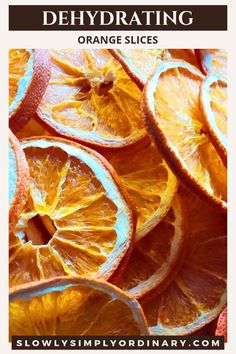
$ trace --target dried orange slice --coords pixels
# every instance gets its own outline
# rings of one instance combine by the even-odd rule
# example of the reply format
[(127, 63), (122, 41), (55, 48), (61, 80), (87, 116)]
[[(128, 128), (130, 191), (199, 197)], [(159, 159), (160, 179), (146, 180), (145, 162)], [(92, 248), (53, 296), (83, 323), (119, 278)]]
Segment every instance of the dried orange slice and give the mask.
[(89, 336), (100, 335), (105, 336), (148, 335), (149, 333), (144, 315), (141, 307), (135, 299), (109, 283), (91, 279), (70, 277), (62, 277), (43, 282), (38, 282), (13, 290), (10, 294), (9, 314), (10, 334), (10, 338), (17, 335), (22, 336), (26, 335), (49, 336), (59, 335), (64, 336)]
[(169, 165), (182, 181), (201, 196), (212, 204), (226, 210), (227, 190), (227, 173), (226, 168), (221, 160), (212, 143), (205, 128), (199, 102), (199, 91), (204, 77), (199, 70), (184, 61), (172, 60), (160, 64), (153, 75), (148, 81), (143, 92), (143, 109), (150, 131), (153, 135), (156, 143)]
[(164, 290), (168, 285), (175, 273), (182, 255), (184, 247), (186, 215), (182, 200), (177, 194), (173, 201), (172, 206), (165, 218), (143, 239), (135, 243), (132, 253), (124, 272), (120, 278), (115, 284), (137, 298), (142, 299), (149, 297), (153, 292), (158, 293)]
[(124, 258), (129, 256), (130, 248), (134, 236), (135, 224), (134, 215), (130, 207), (129, 200), (127, 193), (123, 188), (118, 177), (112, 168), (102, 156), (90, 149), (73, 142), (62, 139), (50, 137), (42, 137), (22, 141), (22, 145), (30, 168), (30, 185), (29, 198), (16, 227), (16, 239), (10, 250), (10, 286), (13, 286), (35, 280), (41, 280), (59, 275), (83, 275), (106, 279), (110, 277)]
[(16, 138), (10, 130), (9, 132), (9, 176), (8, 174), (9, 182), (9, 228), (10, 232), (13, 230), (17, 222), (19, 215), (23, 208), (27, 198), (28, 189), (29, 185), (29, 171), (25, 156), (20, 144)]
[(52, 71), (50, 83), (43, 98), (38, 110), (39, 117), (59, 135), (93, 146), (99, 146), (112, 148), (123, 147), (134, 143), (145, 137), (146, 133), (140, 107), (141, 92), (130, 79), (121, 66), (112, 56), (108, 50), (94, 50), (66, 49), (64, 50), (50, 50), (52, 62)]
[(200, 199), (186, 190), (182, 190), (181, 196), (185, 204), (189, 226), (187, 234), (185, 254), (182, 258), (182, 264), (178, 272), (175, 277), (166, 289), (161, 294), (154, 297), (143, 304), (143, 308), (150, 327), (151, 333), (157, 335), (186, 335), (198, 330), (210, 322), (219, 315), (226, 304), (227, 250), (227, 221), (225, 213), (218, 212)]
[(225, 165), (227, 164), (227, 83), (222, 77), (215, 73), (212, 73), (205, 78), (201, 85), (200, 98), (201, 107), (203, 112), (203, 116), (205, 119), (205, 124), (207, 128), (213, 144), (221, 157)]
[(48, 51), (44, 49), (37, 49), (33, 50), (25, 49), (10, 49), (9, 52), (9, 120), (10, 127), (15, 134), (23, 125), (27, 123), (30, 118), (36, 111), (48, 84), (50, 76), (50, 59)]
[(154, 144), (149, 141), (148, 145), (144, 144), (134, 148), (105, 154), (106, 157), (120, 177), (130, 196), (137, 211), (137, 216), (136, 241), (142, 238), (150, 231), (161, 221), (168, 211), (170, 207), (178, 185), (177, 179), (168, 167), (162, 156)]
[(115, 58), (120, 62), (128, 74), (130, 76), (140, 89), (142, 89), (146, 82), (148, 78), (153, 72), (156, 68), (156, 66), (164, 60), (170, 59), (172, 58), (184, 60), (198, 67), (198, 62), (194, 52), (190, 49), (142, 49), (138, 48), (126, 49), (110, 49), (110, 51)]
[(218, 73), (226, 79), (227, 77), (227, 54), (226, 50), (220, 49), (195, 49), (196, 56), (197, 56), (201, 65), (203, 72), (206, 74), (214, 72)]

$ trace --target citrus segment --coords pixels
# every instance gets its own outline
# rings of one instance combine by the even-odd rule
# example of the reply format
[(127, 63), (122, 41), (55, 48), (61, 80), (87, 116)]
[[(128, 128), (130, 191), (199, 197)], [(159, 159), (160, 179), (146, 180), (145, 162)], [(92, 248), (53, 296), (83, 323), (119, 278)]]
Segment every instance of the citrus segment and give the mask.
[(107, 279), (111, 276), (121, 261), (128, 257), (135, 227), (134, 216), (126, 193), (123, 189), (118, 178), (112, 168), (104, 158), (92, 150), (66, 140), (48, 137), (23, 140), (22, 145), (30, 168), (30, 189), (28, 201), (21, 215), (15, 231), (18, 242), (14, 242), (14, 249), (13, 256), (10, 262), (10, 286), (21, 284), (34, 280), (40, 280), (61, 274), (94, 276)]
[(10, 321), (10, 338), (13, 336), (35, 335), (40, 336), (89, 336), (100, 335), (105, 336), (144, 335), (148, 335), (149, 333), (141, 307), (136, 300), (109, 283), (91, 279), (67, 277), (62, 277), (39, 283), (31, 284), (31, 287), (21, 287), (12, 291), (10, 295), (9, 315)]
[(52, 135), (47, 126), (40, 123), (42, 122), (39, 122), (36, 115), (35, 115), (20, 129), (15, 133), (16, 137), (20, 140), (31, 137), (38, 136), (48, 136)]
[(143, 119), (141, 113), (140, 106), (141, 92), (130, 79), (121, 66), (112, 56), (108, 50), (90, 50), (68, 49), (66, 50), (51, 50), (52, 69), (51, 80), (38, 110), (38, 114), (41, 119), (56, 132), (62, 136), (91, 145), (107, 147), (121, 147), (132, 144), (146, 136)]
[(143, 94), (143, 108), (149, 129), (155, 139), (156, 143), (166, 160), (181, 180), (213, 205), (226, 210), (227, 189), (226, 191), (227, 176), (227, 172), (225, 167), (214, 147), (206, 131), (199, 103), (199, 95), (200, 87), (204, 78), (202, 74), (194, 67), (182, 61), (174, 60), (161, 63), (157, 68), (155, 72), (146, 85)]
[(171, 208), (166, 216), (145, 238), (135, 243), (134, 247), (124, 273), (116, 285), (138, 298), (142, 298), (142, 300), (154, 292), (160, 292), (168, 285), (178, 265), (184, 247), (185, 227), (185, 214), (181, 199), (177, 194), (174, 198)]
[(177, 180), (176, 178), (169, 168), (155, 145), (149, 142), (149, 145), (138, 146), (138, 147), (123, 151), (117, 151), (110, 153), (106, 153), (105, 156), (114, 168), (120, 177), (130, 196), (137, 211), (137, 217), (136, 240), (141, 239), (161, 221), (168, 211), (170, 207), (177, 188)]
[(50, 59), (48, 51), (44, 49), (37, 49), (33, 50), (27, 49), (10, 49), (9, 52), (9, 120), (10, 118), (9, 124), (14, 133), (23, 127), (34, 114), (42, 98), (48, 84), (50, 76)]
[(19, 83), (21, 78), (25, 75), (29, 61), (31, 53), (29, 50), (23, 49), (12, 49), (10, 50), (9, 51), (9, 106), (11, 105), (15, 98), (17, 94)]
[(10, 130), (9, 132), (9, 176), (8, 174), (9, 182), (9, 228), (10, 232), (13, 230), (17, 222), (19, 215), (23, 208), (27, 198), (28, 189), (29, 185), (29, 171), (25, 156), (23, 151), (20, 146), (20, 144), (16, 138)]
[(226, 303), (227, 235), (227, 222), (225, 214), (218, 212), (210, 207), (187, 190), (182, 190), (180, 194), (186, 206), (187, 216), (189, 225), (186, 236), (186, 244), (185, 253), (181, 260), (182, 264), (169, 286), (162, 293), (143, 303), (143, 308), (152, 333), (158, 335), (184, 335), (189, 334), (198, 330), (210, 322), (219, 315)]
[(133, 48), (131, 49), (110, 49), (110, 51), (115, 58), (120, 62), (128, 74), (130, 76), (140, 89), (142, 89), (150, 75), (152, 74), (158, 64), (159, 64), (164, 60), (170, 59), (172, 58), (184, 60), (197, 67), (198, 67), (198, 63), (194, 53), (191, 49), (145, 49)]
[(206, 77), (202, 83), (200, 94), (200, 101), (204, 119), (205, 119), (205, 124), (207, 128), (213, 144), (221, 157), (226, 166), (227, 160), (227, 83), (222, 77), (217, 74), (213, 73)]
[(213, 72), (217, 73), (221, 75), (226, 79), (227, 77), (227, 53), (225, 50), (221, 49), (197, 49), (195, 50), (196, 54), (197, 58), (198, 57), (201, 64), (202, 69), (205, 74), (211, 73)]

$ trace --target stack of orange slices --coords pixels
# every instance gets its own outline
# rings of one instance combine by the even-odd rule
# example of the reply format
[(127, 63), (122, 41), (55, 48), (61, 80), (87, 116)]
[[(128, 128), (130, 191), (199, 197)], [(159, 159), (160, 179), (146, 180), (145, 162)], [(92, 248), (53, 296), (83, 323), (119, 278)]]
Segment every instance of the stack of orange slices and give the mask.
[(208, 325), (219, 316), (226, 306), (227, 250), (227, 104), (226, 52), (218, 50), (162, 49), (132, 49), (115, 49), (11, 50), (9, 64), (9, 112), (11, 129), (9, 141), (9, 278), (10, 295), (9, 310), (10, 336), (45, 335), (103, 335), (108, 336), (131, 335), (188, 335), (200, 330), (205, 334)]

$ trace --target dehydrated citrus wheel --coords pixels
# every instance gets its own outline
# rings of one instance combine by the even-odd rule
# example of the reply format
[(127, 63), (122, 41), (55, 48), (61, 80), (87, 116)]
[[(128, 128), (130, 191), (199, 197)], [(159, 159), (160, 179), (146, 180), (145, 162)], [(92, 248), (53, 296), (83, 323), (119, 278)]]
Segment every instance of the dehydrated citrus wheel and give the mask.
[(134, 236), (135, 224), (134, 215), (130, 207), (126, 192), (123, 188), (117, 175), (107, 161), (97, 153), (76, 143), (51, 137), (42, 137), (23, 141), (22, 145), (30, 168), (30, 188), (28, 201), (21, 215), (15, 231), (18, 242), (14, 242), (10, 251), (10, 286), (61, 275), (83, 275), (106, 279), (110, 278), (122, 260), (129, 256), (130, 248)]
[(23, 208), (27, 198), (28, 189), (29, 185), (29, 171), (25, 156), (20, 144), (17, 139), (9, 129), (9, 176), (8, 174), (9, 182), (9, 228), (10, 232), (13, 230), (17, 222), (19, 215)]
[(170, 284), (161, 294), (154, 297), (142, 305), (152, 334), (157, 335), (186, 335), (198, 330), (210, 322), (219, 315), (226, 304), (227, 250), (227, 221), (225, 213), (219, 212), (185, 189), (180, 194), (186, 207), (188, 222), (189, 225), (186, 237), (186, 243), (185, 254), (182, 258), (182, 264), (179, 270)]
[(59, 335), (64, 336), (87, 336), (100, 335), (104, 336), (139, 335), (148, 335), (149, 333), (145, 318), (141, 307), (135, 299), (111, 284), (101, 281), (83, 278), (67, 277), (60, 277), (48, 281), (32, 283), (28, 286), (20, 287), (10, 293), (9, 315), (10, 333), (10, 338), (17, 335), (22, 336), (26, 335), (49, 336)]
[(200, 95), (200, 101), (204, 119), (205, 119), (205, 124), (207, 128), (213, 144), (221, 157), (225, 165), (227, 164), (227, 82), (220, 76), (218, 74), (212, 73), (204, 79), (201, 86)]
[(168, 167), (162, 156), (154, 144), (149, 142), (148, 145), (144, 144), (132, 149), (112, 152), (104, 155), (112, 165), (120, 177), (130, 196), (137, 211), (137, 217), (136, 240), (141, 239), (161, 221), (168, 211), (170, 207), (178, 185), (177, 179)]
[(141, 92), (131, 80), (122, 67), (112, 56), (108, 50), (94, 50), (66, 49), (64, 50), (51, 50), (52, 68), (51, 80), (41, 103), (38, 109), (38, 114), (40, 118), (60, 135), (89, 145), (112, 148), (117, 148), (126, 146), (134, 143), (145, 137), (146, 133), (140, 107)]
[(15, 134), (30, 118), (36, 111), (48, 84), (50, 76), (50, 59), (48, 51), (44, 49), (37, 49), (33, 50), (25, 49), (10, 49), (9, 52), (9, 120), (10, 118), (9, 125)]
[(226, 209), (227, 191), (227, 173), (226, 168), (211, 142), (203, 122), (202, 114), (199, 102), (199, 91), (204, 77), (199, 70), (184, 61), (172, 60), (161, 63), (157, 68), (153, 75), (148, 81), (143, 92), (143, 109), (149, 129), (153, 136), (157, 145), (168, 163), (173, 170), (183, 182), (207, 201), (219, 208)]
[(126, 49), (110, 49), (110, 51), (115, 58), (120, 62), (128, 74), (130, 76), (140, 89), (142, 89), (146, 82), (148, 78), (153, 72), (158, 64), (164, 60), (173, 58), (185, 60), (191, 64), (198, 67), (198, 63), (194, 53), (191, 49), (140, 49), (138, 48)]
[(196, 56), (197, 56), (201, 65), (203, 72), (206, 74), (210, 73), (215, 72), (221, 75), (226, 79), (227, 77), (227, 54), (226, 50), (220, 49), (195, 49)]
[(177, 194), (173, 201), (172, 206), (165, 218), (143, 239), (135, 243), (132, 253), (124, 272), (120, 278), (115, 284), (137, 298), (149, 298), (152, 293), (156, 293), (162, 291), (169, 283), (174, 275), (184, 249), (186, 215), (182, 200)]

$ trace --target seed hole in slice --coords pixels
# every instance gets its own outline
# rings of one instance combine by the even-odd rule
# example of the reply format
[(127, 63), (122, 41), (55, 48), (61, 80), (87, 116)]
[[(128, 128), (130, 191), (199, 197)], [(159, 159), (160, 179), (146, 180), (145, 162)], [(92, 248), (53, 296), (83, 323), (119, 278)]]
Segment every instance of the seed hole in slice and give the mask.
[(25, 237), (24, 235), (25, 242), (27, 242), (31, 241), (33, 245), (44, 245), (48, 244), (51, 239), (56, 231), (56, 229), (55, 225), (53, 221), (49, 216), (45, 215), (43, 216), (37, 215), (27, 221), (27, 226), (25, 232)]

